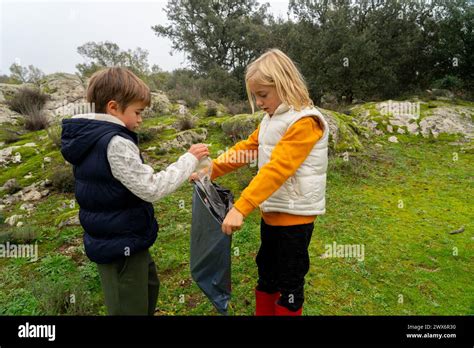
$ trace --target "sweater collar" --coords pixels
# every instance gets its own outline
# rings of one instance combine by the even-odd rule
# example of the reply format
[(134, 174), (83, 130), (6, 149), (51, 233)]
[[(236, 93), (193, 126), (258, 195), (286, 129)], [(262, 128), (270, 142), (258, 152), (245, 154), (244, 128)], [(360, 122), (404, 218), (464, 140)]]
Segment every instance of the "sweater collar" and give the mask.
[(108, 114), (98, 113), (89, 113), (87, 114), (79, 114), (72, 117), (74, 119), (82, 118), (96, 120), (109, 122), (117, 124), (121, 126), (126, 127), (124, 123), (121, 120), (114, 116)]

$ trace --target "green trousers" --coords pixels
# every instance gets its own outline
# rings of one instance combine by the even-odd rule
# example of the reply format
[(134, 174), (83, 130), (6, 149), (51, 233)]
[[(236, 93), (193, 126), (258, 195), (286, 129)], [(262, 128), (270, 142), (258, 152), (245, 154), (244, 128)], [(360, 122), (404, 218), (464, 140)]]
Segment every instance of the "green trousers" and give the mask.
[(109, 315), (154, 315), (156, 305), (158, 296), (160, 283), (157, 274), (155, 264), (148, 250), (145, 250), (133, 255), (108, 264), (98, 264), (98, 269), (104, 294), (106, 307)]

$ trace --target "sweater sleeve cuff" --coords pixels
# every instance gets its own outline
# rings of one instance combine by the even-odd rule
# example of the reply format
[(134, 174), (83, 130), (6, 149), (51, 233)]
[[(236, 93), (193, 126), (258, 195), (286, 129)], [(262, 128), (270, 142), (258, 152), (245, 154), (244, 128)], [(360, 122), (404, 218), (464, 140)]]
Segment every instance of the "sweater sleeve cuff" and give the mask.
[(234, 206), (244, 217), (246, 217), (256, 208), (249, 200), (244, 197), (241, 196), (235, 203)]

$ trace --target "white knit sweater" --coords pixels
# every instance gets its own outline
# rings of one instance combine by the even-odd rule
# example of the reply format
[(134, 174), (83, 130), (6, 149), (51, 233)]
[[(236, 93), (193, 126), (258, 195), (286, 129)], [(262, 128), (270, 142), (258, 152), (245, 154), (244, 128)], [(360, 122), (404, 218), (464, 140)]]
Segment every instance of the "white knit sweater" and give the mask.
[[(188, 152), (180, 157), (178, 160), (170, 165), (165, 169), (156, 173), (152, 167), (142, 163), (138, 147), (131, 141), (117, 135), (112, 137), (108, 145), (107, 152), (108, 161), (111, 169), (112, 175), (134, 194), (140, 198), (148, 202), (154, 202), (173, 192), (181, 186), (195, 170), (199, 160), (195, 156)], [(72, 118), (84, 118), (115, 123), (124, 126), (126, 125), (116, 117), (106, 114), (80, 114)]]

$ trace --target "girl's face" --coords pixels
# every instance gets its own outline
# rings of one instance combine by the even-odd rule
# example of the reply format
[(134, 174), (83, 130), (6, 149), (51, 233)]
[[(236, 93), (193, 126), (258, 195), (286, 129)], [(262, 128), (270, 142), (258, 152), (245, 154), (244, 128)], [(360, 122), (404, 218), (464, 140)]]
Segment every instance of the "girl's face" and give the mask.
[(251, 93), (255, 98), (256, 106), (260, 109), (272, 116), (278, 106), (282, 103), (280, 99), (274, 86), (265, 86), (257, 83), (251, 79), (249, 81), (249, 89)]

